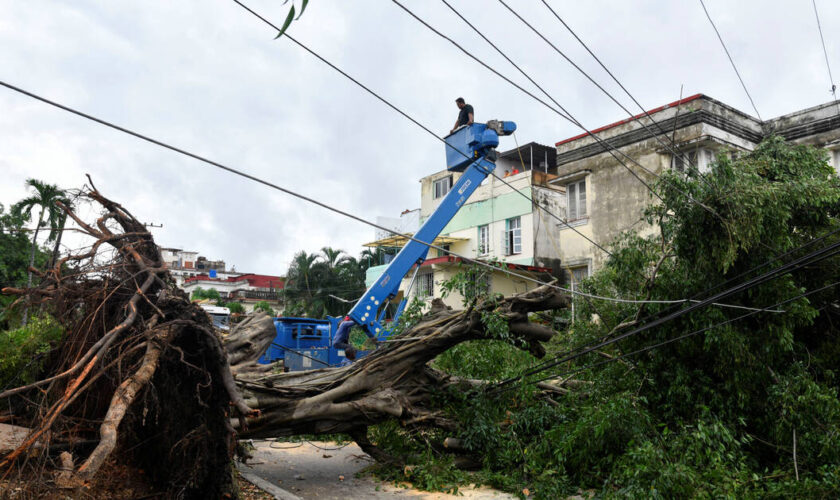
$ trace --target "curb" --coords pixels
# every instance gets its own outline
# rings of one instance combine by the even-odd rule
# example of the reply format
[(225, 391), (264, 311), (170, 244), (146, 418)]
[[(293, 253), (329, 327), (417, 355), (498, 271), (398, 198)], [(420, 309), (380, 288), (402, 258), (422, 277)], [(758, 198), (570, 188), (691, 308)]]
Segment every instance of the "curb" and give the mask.
[(239, 472), (242, 477), (278, 500), (303, 500), (303, 499), (277, 486), (262, 478), (244, 466), (237, 463), (236, 466)]

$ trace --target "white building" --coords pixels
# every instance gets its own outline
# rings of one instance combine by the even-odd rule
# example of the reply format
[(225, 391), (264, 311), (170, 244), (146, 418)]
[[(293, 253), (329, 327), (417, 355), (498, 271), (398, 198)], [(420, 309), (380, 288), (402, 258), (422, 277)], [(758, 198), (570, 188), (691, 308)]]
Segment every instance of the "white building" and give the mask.
[[(540, 204), (550, 206), (553, 213), (565, 213), (566, 194), (563, 188), (551, 185), (549, 181), (555, 177), (547, 166), (553, 159), (553, 148), (537, 145), (528, 145), (528, 153), (520, 149), (501, 153), (495, 173), (501, 177), (507, 171), (509, 175), (501, 180), (491, 176), (473, 193), (433, 243), (438, 246), (463, 256), (488, 262), (495, 261), (508, 270), (519, 275), (544, 281), (553, 275), (560, 276), (559, 251), (556, 243), (559, 233), (555, 221), (546, 220), (546, 215), (534, 206), (531, 199), (538, 200)], [(441, 284), (455, 275), (461, 268), (461, 259), (432, 248), (427, 258), (418, 271), (416, 280), (409, 295), (430, 300), (434, 297), (442, 297)], [(444, 170), (421, 179), (421, 206), (419, 215), (421, 221), (430, 216), (462, 174)], [(531, 290), (539, 285), (531, 281), (499, 270), (491, 273), (487, 278), (491, 292), (507, 295)], [(366, 246), (403, 247), (406, 242), (405, 238), (391, 236), (368, 244)], [(369, 268), (365, 283), (370, 286), (387, 266)], [(461, 307), (462, 299), (457, 293), (444, 298), (444, 302), (454, 307)], [(409, 287), (413, 271), (404, 278), (401, 288), (403, 294)], [(531, 170), (532, 159), (537, 159), (541, 170)], [(520, 172), (511, 175), (515, 168)], [(525, 155), (531, 153), (527, 161)]]

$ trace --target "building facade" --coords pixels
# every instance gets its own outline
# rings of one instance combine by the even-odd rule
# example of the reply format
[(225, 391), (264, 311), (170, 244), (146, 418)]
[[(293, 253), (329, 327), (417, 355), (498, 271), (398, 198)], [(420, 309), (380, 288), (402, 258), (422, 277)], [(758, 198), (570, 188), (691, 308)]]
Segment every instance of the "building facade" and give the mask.
[[(654, 183), (658, 175), (667, 169), (683, 170), (692, 165), (704, 172), (719, 155), (750, 151), (768, 135), (779, 135), (794, 143), (810, 144), (828, 149), (835, 168), (840, 164), (840, 112), (836, 103), (828, 103), (763, 122), (743, 112), (702, 94), (697, 94), (652, 110), (636, 117), (648, 127), (646, 131), (636, 119), (627, 119), (593, 130), (594, 134), (617, 150), (616, 154), (625, 162), (625, 167), (589, 135), (582, 134), (557, 142), (557, 177), (549, 182), (560, 187), (566, 192), (566, 223), (556, 223), (559, 234), (559, 253), (569, 280), (573, 282), (584, 278), (603, 265), (608, 256), (591, 242), (607, 247), (622, 231), (631, 230), (645, 236), (657, 230), (642, 219), (644, 209), (655, 200), (648, 189), (636, 176), (649, 185)], [(661, 142), (652, 137), (650, 131), (660, 132)], [(639, 163), (635, 165), (627, 156)]]
[(227, 270), (225, 261), (222, 260), (212, 261), (201, 255), (197, 252), (173, 248), (167, 248), (161, 247), (160, 251), (165, 265), (179, 287), (183, 287), (185, 281), (189, 278), (205, 275), (213, 275), (214, 278), (219, 278), (224, 279), (239, 276), (243, 274)]
[[(545, 280), (561, 271), (556, 239), (559, 235), (556, 225), (546, 219), (545, 214), (535, 208), (532, 199), (551, 207), (553, 213), (565, 214), (565, 193), (562, 187), (549, 184), (555, 176), (549, 162), (553, 160), (553, 148), (533, 144), (500, 154), (495, 172), (501, 179), (490, 176), (476, 190), (435, 240), (434, 244), (459, 255), (488, 262), (496, 262), (502, 268), (528, 278), (517, 277), (501, 270), (487, 273), (485, 277), (490, 292), (508, 295), (527, 291), (539, 286), (526, 278)], [(427, 259), (416, 271), (412, 271), (402, 280), (401, 292), (429, 301), (434, 297), (443, 298), (447, 305), (460, 308), (462, 298), (457, 292), (444, 297), (442, 285), (463, 268), (461, 259), (436, 249), (430, 249)], [(444, 170), (421, 179), (421, 207), (418, 215), (421, 222), (430, 216), (462, 174)], [(405, 239), (393, 236), (366, 244), (371, 247), (380, 246), (399, 247), (405, 245)], [(366, 283), (369, 287), (387, 266), (378, 266), (368, 269)]]
[(246, 273), (235, 276), (223, 278), (210, 276), (205, 274), (187, 278), (181, 287), (190, 295), (198, 288), (205, 289), (215, 289), (225, 302), (240, 302), (248, 312), (253, 310), (253, 305), (261, 301), (267, 301), (276, 309), (283, 305), (282, 292), (285, 286), (285, 278), (278, 276), (262, 275), (250, 273)]

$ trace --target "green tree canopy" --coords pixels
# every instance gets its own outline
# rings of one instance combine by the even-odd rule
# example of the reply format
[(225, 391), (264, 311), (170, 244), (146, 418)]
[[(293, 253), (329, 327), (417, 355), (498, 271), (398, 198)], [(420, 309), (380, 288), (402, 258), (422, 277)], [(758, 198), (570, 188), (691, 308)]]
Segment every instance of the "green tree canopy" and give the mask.
[[(563, 498), (589, 489), (606, 498), (832, 498), (840, 488), (840, 308), (840, 257), (826, 253), (826, 258), (721, 300), (728, 305), (761, 309), (786, 301), (775, 313), (709, 305), (655, 326), (651, 323), (689, 304), (619, 303), (577, 296), (575, 323), (555, 340), (554, 356), (583, 345), (592, 345), (647, 325), (653, 327), (524, 379), (501, 394), (451, 394), (451, 417), (458, 421), (457, 437), (484, 462), (478, 479), (518, 493), (526, 488), (538, 498)], [(580, 288), (601, 296), (658, 300), (703, 299), (840, 241), (840, 181), (820, 149), (786, 144), (781, 138), (771, 138), (735, 160), (723, 154), (707, 173), (665, 171), (655, 185), (664, 202), (651, 204), (645, 218), (658, 231), (646, 239), (635, 233), (623, 234), (611, 247), (612, 257)], [(439, 367), (464, 378), (487, 377), (488, 366), (481, 358), (491, 356), (500, 378), (535, 366), (536, 360), (502, 354), (501, 348), (460, 348), (457, 360), (449, 352), (441, 356)], [(374, 434), (390, 450), (413, 449), (425, 458), (414, 463), (412, 476), (433, 486), (445, 481), (475, 481), (452, 473), (430, 475), (431, 470), (448, 471), (426, 444), (399, 429), (386, 426)], [(534, 389), (539, 378), (564, 386), (549, 398)]]

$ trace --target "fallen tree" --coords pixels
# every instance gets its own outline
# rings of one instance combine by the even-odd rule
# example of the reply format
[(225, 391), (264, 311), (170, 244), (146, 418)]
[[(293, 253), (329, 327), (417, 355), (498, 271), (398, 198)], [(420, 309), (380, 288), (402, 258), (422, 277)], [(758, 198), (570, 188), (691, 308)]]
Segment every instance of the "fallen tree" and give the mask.
[(546, 326), (529, 322), (529, 313), (566, 307), (570, 304), (566, 296), (558, 294), (555, 289), (544, 286), (530, 292), (513, 297), (482, 302), (464, 311), (453, 311), (436, 298), (431, 309), (416, 325), (389, 340), (388, 347), (379, 349), (351, 365), (339, 368), (326, 368), (294, 373), (275, 373), (258, 376), (240, 376), (237, 381), (247, 404), (260, 410), (260, 415), (247, 419), (247, 425), (240, 430), (240, 437), (272, 437), (305, 434), (348, 433), (374, 458), (388, 460), (368, 442), (365, 434), (368, 426), (390, 419), (398, 419), (403, 426), (415, 428), (434, 427), (455, 431), (455, 423), (447, 418), (432, 402), (432, 394), (456, 387), (463, 389), (474, 388), (483, 382), (452, 377), (429, 366), (429, 362), (450, 348), (465, 341), (493, 339), (483, 319), (492, 314), (506, 322), (510, 342), (540, 358), (546, 353), (542, 344), (556, 333)]
[(441, 411), (433, 395), (454, 387), (475, 388), (483, 382), (455, 378), (429, 366), (429, 362), (457, 344), (470, 340), (499, 339), (499, 328), (488, 328), (488, 318), (503, 326), (504, 339), (538, 357), (546, 353), (542, 345), (555, 333), (550, 328), (529, 322), (529, 313), (567, 307), (569, 299), (548, 286), (511, 298), (493, 297), (473, 304), (466, 311), (453, 311), (437, 301), (426, 316), (374, 352), (350, 366), (284, 374), (256, 362), (276, 335), (270, 316), (254, 314), (223, 339), (214, 331), (207, 315), (176, 287), (149, 232), (129, 211), (100, 194), (92, 185), (81, 196), (101, 209), (101, 216), (90, 224), (66, 207), (61, 208), (93, 242), (83, 250), (60, 259), (51, 270), (33, 270), (42, 281), (32, 289), (3, 289), (3, 293), (20, 295), (15, 305), (53, 316), (65, 329), (65, 337), (49, 352), (41, 380), (1, 392), (9, 410), (0, 419), (31, 429), (26, 439), (0, 461), (3, 472), (23, 467), (36, 447), (44, 458), (62, 452), (57, 482), (66, 487), (88, 486), (107, 462), (129, 463), (147, 472), (154, 486), (168, 495), (189, 498), (236, 496), (230, 459), (237, 448), (235, 439), (342, 433), (350, 434), (375, 460), (396, 461), (368, 441), (367, 426), (394, 419), (406, 428), (454, 430), (455, 424)]

